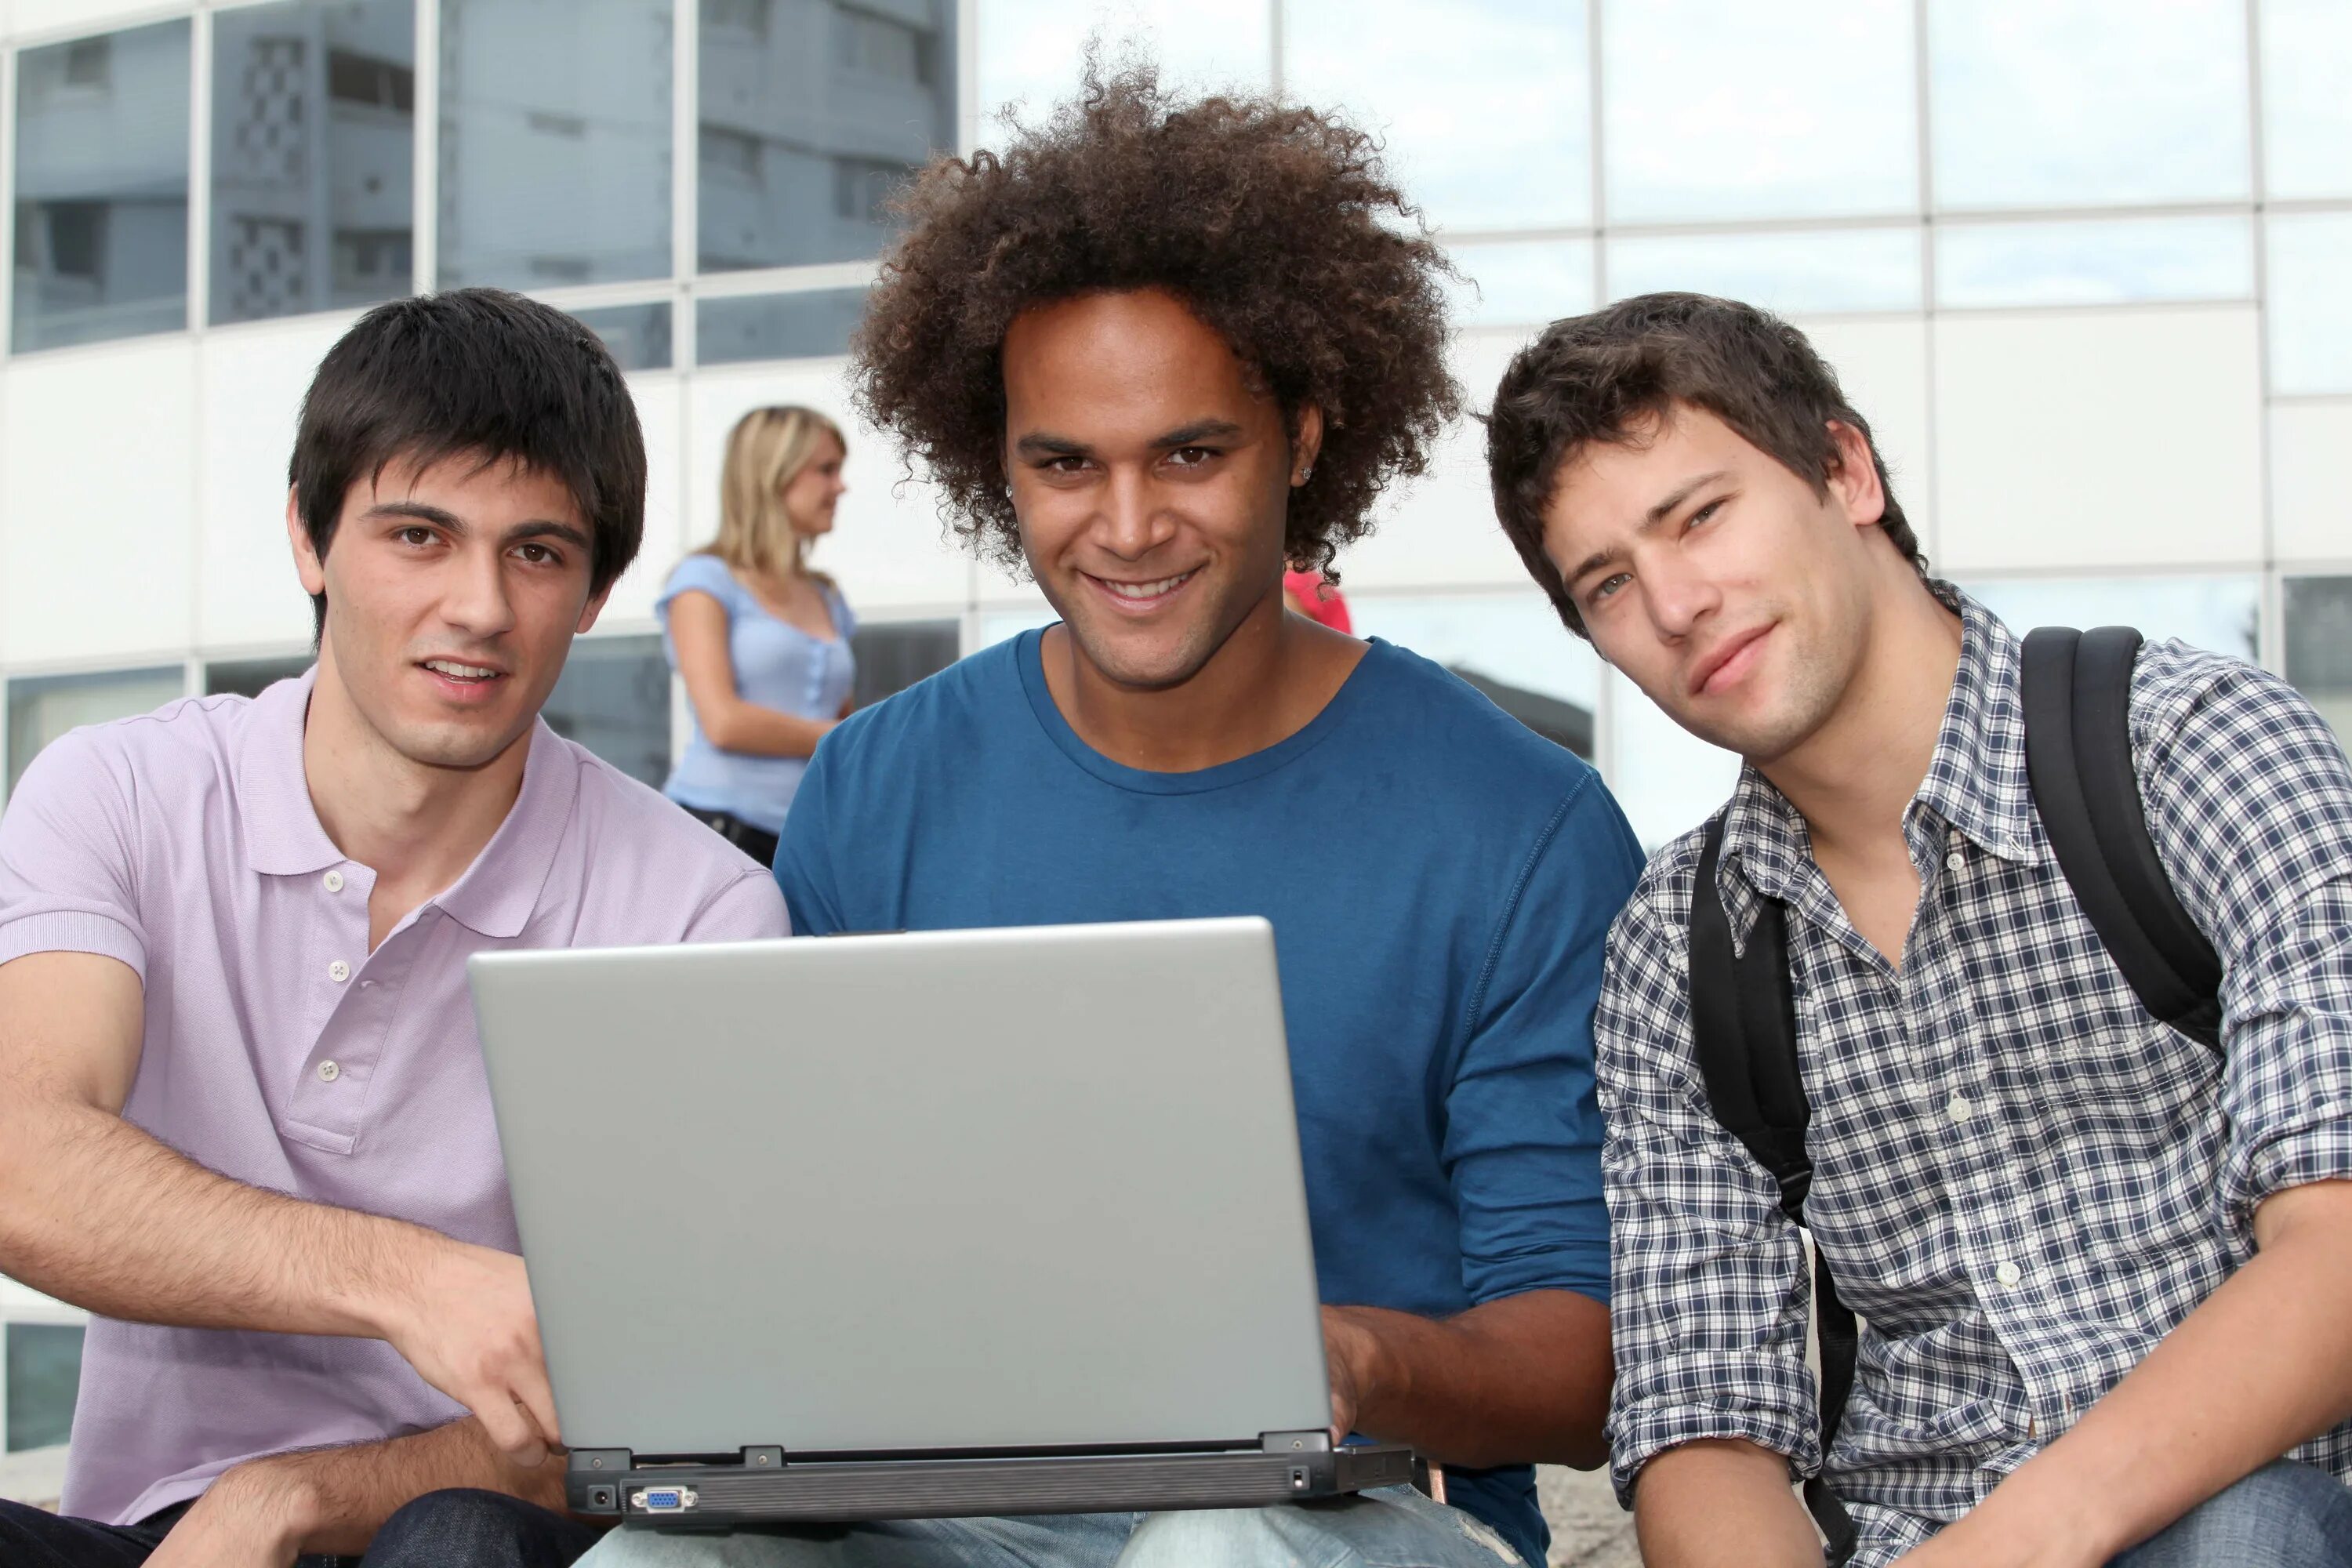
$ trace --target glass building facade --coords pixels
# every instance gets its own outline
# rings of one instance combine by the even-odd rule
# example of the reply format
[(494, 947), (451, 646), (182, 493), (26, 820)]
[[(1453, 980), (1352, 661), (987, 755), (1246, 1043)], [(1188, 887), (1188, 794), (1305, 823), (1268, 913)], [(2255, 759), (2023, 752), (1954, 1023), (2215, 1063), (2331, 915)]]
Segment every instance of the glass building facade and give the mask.
[[(986, 147), (1073, 89), (1087, 39), (1149, 49), (1180, 84), (1265, 89), (1345, 110), (1382, 138), (1391, 166), (1464, 273), (1455, 366), (1476, 401), (1540, 323), (1631, 293), (1670, 287), (1739, 295), (1788, 314), (1812, 335), (1869, 417), (1932, 562), (2017, 624), (2132, 622), (2276, 668), (2352, 731), (2352, 507), (2336, 473), (2352, 441), (2352, 6), (2336, 0), (0, 0), (0, 695), (7, 782), (61, 730), (195, 691), (252, 689), (305, 664), (310, 614), (287, 564), (279, 521), (296, 403), (319, 356), (362, 308), (415, 289), (495, 283), (572, 310), (612, 344), (636, 395), (652, 467), (646, 550), (567, 671), (550, 720), (641, 778), (665, 771), (680, 715), (650, 610), (669, 565), (716, 531), (718, 461), (727, 427), (750, 406), (792, 401), (847, 414), (841, 355), (886, 237), (887, 196), (928, 155)], [(1359, 626), (1444, 662), (1534, 728), (1596, 759), (1651, 845), (1696, 822), (1728, 788), (1733, 763), (1680, 732), (1558, 625), (1493, 523), (1473, 426), (1340, 563)], [(852, 426), (847, 495), (819, 558), (859, 609), (863, 700), (1045, 616), (1034, 588), (962, 558), (882, 442)], [(0, 1283), (0, 1440), (10, 1450), (49, 1445), (70, 1380), (73, 1316)]]

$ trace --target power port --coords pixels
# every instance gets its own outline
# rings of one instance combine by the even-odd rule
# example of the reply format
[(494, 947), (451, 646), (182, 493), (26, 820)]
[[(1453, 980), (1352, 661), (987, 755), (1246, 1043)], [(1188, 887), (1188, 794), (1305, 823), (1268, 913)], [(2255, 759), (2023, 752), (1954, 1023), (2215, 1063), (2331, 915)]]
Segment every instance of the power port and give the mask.
[(608, 1485), (592, 1485), (587, 1490), (587, 1506), (592, 1510), (610, 1510), (617, 1507), (617, 1496), (615, 1487)]

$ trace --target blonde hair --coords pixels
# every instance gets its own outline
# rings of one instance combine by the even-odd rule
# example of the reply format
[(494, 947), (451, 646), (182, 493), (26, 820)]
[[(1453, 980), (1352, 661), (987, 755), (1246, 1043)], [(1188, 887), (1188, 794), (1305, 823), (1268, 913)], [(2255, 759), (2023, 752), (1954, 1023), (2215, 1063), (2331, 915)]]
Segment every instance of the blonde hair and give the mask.
[(807, 541), (792, 524), (782, 493), (816, 456), (822, 438), (829, 435), (846, 453), (846, 444), (838, 426), (824, 415), (803, 406), (777, 405), (754, 409), (740, 417), (730, 434), (721, 476), (721, 524), (717, 538), (696, 553), (715, 555), (734, 570), (763, 576), (801, 573)]

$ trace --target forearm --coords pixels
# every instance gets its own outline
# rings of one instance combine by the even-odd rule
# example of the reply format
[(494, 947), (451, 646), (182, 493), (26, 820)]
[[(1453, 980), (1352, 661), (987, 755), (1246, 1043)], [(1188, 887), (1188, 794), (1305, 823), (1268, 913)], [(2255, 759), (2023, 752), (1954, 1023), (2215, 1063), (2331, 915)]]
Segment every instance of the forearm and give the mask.
[(1445, 1321), (1373, 1308), (1328, 1308), (1335, 1333), (1350, 1336), (1349, 1359), (1355, 1363), (1355, 1429), (1385, 1440), (1408, 1443), (1427, 1458), (1470, 1468), (1533, 1461), (1591, 1468), (1607, 1458), (1603, 1430), (1612, 1371), (1607, 1310), (1597, 1301), (1568, 1290), (1538, 1290), (1490, 1302)]
[(247, 1463), (227, 1472), (216, 1482), (205, 1506), (221, 1510), (247, 1510), (276, 1531), (290, 1552), (360, 1555), (391, 1515), (407, 1503), (434, 1491), (457, 1488), (497, 1490), (560, 1512), (565, 1509), (563, 1461), (556, 1457), (532, 1468), (516, 1466), (493, 1447), (478, 1422), (468, 1418), (424, 1433), (382, 1442), (287, 1454)]
[(1793, 1493), (1787, 1461), (1782, 1456), (1744, 1440), (1713, 1439), (1695, 1442), (1660, 1453), (1642, 1469), (1635, 1490), (1635, 1518), (1643, 1560), (1648, 1568), (1818, 1568), (1824, 1559), (1811, 1521)]
[(2063, 1560), (2098, 1563), (2159, 1531), (2200, 1503), (2297, 1445), (2352, 1416), (2352, 1318), (2342, 1308), (2352, 1296), (2352, 1184), (2330, 1183), (2278, 1195), (2310, 1204), (2303, 1216), (2263, 1237), (2262, 1249), (2191, 1314), (2068, 1432), (1997, 1488), (1967, 1523), (1971, 1531), (2024, 1535), (2065, 1519), (2079, 1534)]
[(384, 1332), (379, 1303), (398, 1294), (434, 1247), (454, 1245), (413, 1225), (300, 1201), (236, 1183), (190, 1161), (110, 1111), (68, 1100), (21, 1101), (0, 1123), (0, 1270), (46, 1293), (110, 1317), (193, 1327), (374, 1336)]
[(736, 699), (719, 703), (704, 721), (704, 732), (712, 744), (724, 751), (759, 756), (807, 758), (838, 721), (805, 718)]

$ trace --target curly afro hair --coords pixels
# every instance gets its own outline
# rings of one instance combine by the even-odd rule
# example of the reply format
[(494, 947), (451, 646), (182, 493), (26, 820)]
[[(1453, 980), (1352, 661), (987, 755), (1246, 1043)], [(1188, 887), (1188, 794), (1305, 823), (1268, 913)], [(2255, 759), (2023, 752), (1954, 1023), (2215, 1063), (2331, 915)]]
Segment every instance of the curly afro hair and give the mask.
[(1162, 288), (1223, 336), (1294, 429), (1303, 405), (1321, 409), (1325, 433), (1310, 479), (1290, 498), (1285, 549), (1291, 565), (1328, 572), (1338, 549), (1366, 532), (1372, 501), (1391, 478), (1424, 472), (1433, 441), (1458, 414), (1462, 395), (1444, 366), (1446, 259), (1380, 166), (1377, 142), (1332, 115), (1256, 98), (1175, 99), (1149, 63), (1106, 70), (1090, 54), (1083, 94), (1036, 128), (1007, 121), (1012, 142), (1003, 152), (934, 159), (893, 205), (908, 227), (887, 256), (852, 347), (856, 404), (875, 426), (894, 433), (942, 490), (949, 521), (981, 553), (1020, 566), (1019, 531), (1003, 470), (1006, 408), (1000, 354), (1008, 326), (1026, 309), (1090, 293)]

